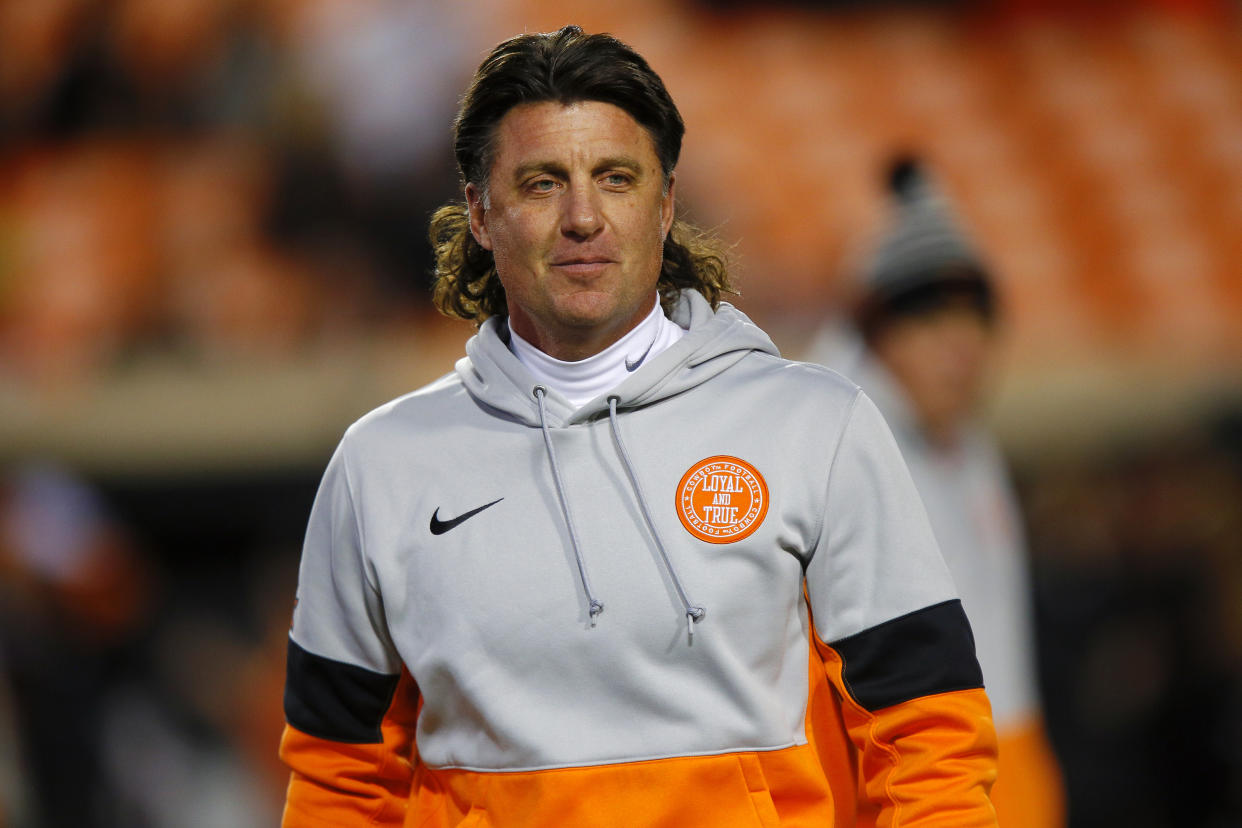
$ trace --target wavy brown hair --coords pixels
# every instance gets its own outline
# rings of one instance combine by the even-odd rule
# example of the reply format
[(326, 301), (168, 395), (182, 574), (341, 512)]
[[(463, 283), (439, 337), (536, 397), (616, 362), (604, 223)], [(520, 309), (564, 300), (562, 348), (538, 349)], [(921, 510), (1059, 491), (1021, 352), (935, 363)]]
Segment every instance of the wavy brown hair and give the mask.
[[(454, 151), (463, 181), (487, 193), (496, 127), (507, 112), (519, 104), (551, 101), (567, 105), (582, 101), (600, 101), (618, 106), (645, 128), (653, 141), (667, 187), (678, 159), (685, 126), (661, 79), (638, 53), (609, 34), (587, 35), (574, 25), (552, 33), (520, 35), (500, 43), (481, 64), (463, 98), (454, 126)], [(435, 253), (433, 302), (443, 314), (480, 323), (492, 315), (507, 315), (507, 301), (491, 252), (479, 245), (470, 231), (468, 207), (464, 201), (444, 205), (432, 215), (428, 234)], [(682, 289), (695, 288), (716, 308), (724, 293), (735, 293), (729, 279), (727, 250), (718, 240), (677, 218), (664, 242), (663, 261), (657, 285), (666, 312)]]

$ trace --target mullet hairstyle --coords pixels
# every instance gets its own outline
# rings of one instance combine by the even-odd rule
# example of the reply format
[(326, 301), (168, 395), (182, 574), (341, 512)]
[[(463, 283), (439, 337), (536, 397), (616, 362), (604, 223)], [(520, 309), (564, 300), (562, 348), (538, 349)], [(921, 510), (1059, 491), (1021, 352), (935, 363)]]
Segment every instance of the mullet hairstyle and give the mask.
[[(463, 182), (479, 188), (486, 202), (497, 126), (510, 109), (525, 103), (555, 102), (564, 105), (586, 101), (610, 103), (627, 112), (652, 138), (661, 167), (666, 190), (678, 159), (685, 130), (683, 120), (659, 76), (637, 52), (608, 34), (585, 35), (578, 26), (567, 26), (556, 32), (518, 35), (499, 44), (481, 64), (464, 96), (454, 124), (454, 151)], [(470, 230), (468, 207), (464, 200), (441, 206), (430, 219), (429, 237), (435, 253), (433, 304), (445, 315), (481, 323), (488, 317), (508, 314), (506, 293), (496, 272), (493, 254), (477, 243)], [(727, 251), (719, 241), (678, 218), (664, 241), (662, 269), (657, 284), (663, 308), (668, 313), (682, 288), (696, 288), (716, 309), (724, 293), (736, 293), (729, 281)]]

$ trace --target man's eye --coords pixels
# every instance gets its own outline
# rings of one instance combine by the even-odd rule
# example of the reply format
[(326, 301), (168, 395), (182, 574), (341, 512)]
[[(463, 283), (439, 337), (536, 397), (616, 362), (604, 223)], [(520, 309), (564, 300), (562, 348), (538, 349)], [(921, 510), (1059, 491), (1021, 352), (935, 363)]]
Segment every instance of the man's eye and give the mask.
[(619, 187), (627, 185), (630, 181), (629, 176), (622, 173), (610, 173), (604, 177), (604, 180), (607, 185)]
[(537, 179), (528, 185), (530, 190), (534, 192), (541, 193), (551, 192), (556, 187), (556, 182), (550, 179)]

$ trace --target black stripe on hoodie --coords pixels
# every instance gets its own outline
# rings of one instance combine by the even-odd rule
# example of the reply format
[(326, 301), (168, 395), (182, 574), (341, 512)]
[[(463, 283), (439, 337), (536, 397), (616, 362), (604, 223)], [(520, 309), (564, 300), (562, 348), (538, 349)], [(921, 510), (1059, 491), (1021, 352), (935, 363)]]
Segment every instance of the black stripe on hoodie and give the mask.
[(973, 634), (960, 600), (953, 599), (906, 614), (830, 644), (842, 657), (844, 682), (852, 697), (867, 710), (872, 712), (913, 699), (938, 693), (984, 687), (982, 673), (976, 658)]
[(337, 742), (363, 744), (382, 742), (381, 724), (393, 698), (400, 676), (379, 673), (360, 667), (320, 656), (305, 650), (290, 638), (288, 644), (286, 684), (284, 695), (284, 710), (287, 723), (308, 735)]

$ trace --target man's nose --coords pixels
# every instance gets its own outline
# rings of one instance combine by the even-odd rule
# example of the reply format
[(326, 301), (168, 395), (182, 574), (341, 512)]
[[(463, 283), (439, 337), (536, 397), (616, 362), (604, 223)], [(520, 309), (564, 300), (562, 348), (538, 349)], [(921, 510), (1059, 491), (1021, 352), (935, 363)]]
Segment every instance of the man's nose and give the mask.
[(568, 188), (563, 202), (562, 223), (562, 232), (567, 235), (585, 239), (595, 235), (603, 226), (600, 195), (594, 187), (589, 185), (572, 185)]

